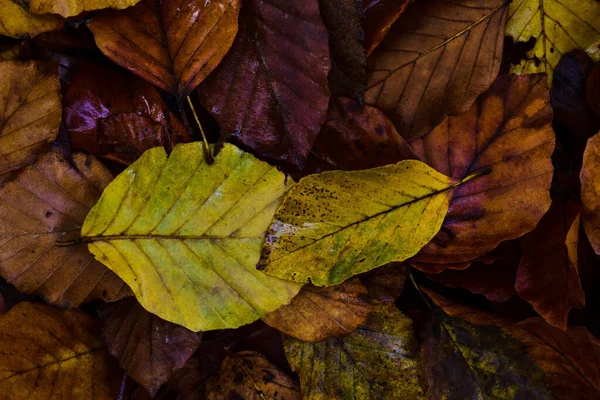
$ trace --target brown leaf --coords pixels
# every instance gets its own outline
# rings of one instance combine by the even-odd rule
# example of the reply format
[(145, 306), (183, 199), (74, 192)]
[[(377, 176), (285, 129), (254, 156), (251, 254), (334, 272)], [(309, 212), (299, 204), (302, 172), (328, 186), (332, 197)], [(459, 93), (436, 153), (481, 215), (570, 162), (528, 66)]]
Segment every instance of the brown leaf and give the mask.
[(385, 37), (393, 24), (404, 12), (409, 4), (411, 0), (363, 0), (366, 14), (363, 24), (365, 36), (364, 46), (368, 55), (370, 55)]
[(365, 321), (368, 315), (373, 309), (367, 290), (358, 279), (351, 279), (337, 286), (325, 287), (316, 287), (312, 285), (306, 285), (290, 303), (269, 314), (263, 319), (267, 324), (292, 337), (307, 342), (319, 342), (323, 340), (350, 334)]
[(329, 33), (329, 40), (331, 55), (331, 70), (329, 74), (329, 86), (333, 96), (348, 97), (362, 101), (366, 87), (367, 79), (366, 67), (367, 61), (367, 56), (363, 46), (364, 34), (362, 23), (364, 12), (362, 0), (319, 0), (321, 14), (325, 25)]
[(480, 0), (474, 8), (472, 0), (433, 0), (414, 3), (404, 14), (399, 22), (394, 25), (384, 41), (369, 58), (367, 91), (364, 96), (367, 104), (376, 106), (389, 116), (402, 136), (409, 141), (426, 134), (447, 115), (465, 112), (476, 98), (491, 85), (498, 73), (501, 62), (508, 0)]
[(585, 297), (578, 274), (577, 253), (577, 237), (579, 229), (579, 217), (580, 204), (574, 201), (566, 201), (556, 198), (547, 214), (540, 221), (535, 230), (520, 238), (522, 251), (522, 257), (517, 274), (515, 287), (520, 297), (529, 302), (540, 316), (544, 318), (548, 323), (566, 331), (569, 312), (572, 307), (583, 308), (585, 301)]
[(329, 93), (327, 77), (330, 69), (328, 35), (320, 16), (318, 0), (291, 2), (283, 0), (245, 0), (240, 16), (239, 32), (230, 51), (219, 66), (199, 88), (200, 101), (217, 120), (225, 137), (232, 135), (235, 140), (266, 158), (301, 167), (311, 148), (325, 119), (329, 98)]
[(228, 356), (223, 363), (217, 378), (208, 383), (206, 399), (212, 400), (231, 399), (257, 400), (272, 399), (293, 400), (301, 398), (298, 384), (275, 365), (260, 354), (252, 351), (243, 351)]
[(0, 392), (5, 399), (39, 399), (114, 400), (118, 396), (122, 373), (106, 349), (99, 335), (102, 326), (98, 320), (78, 310), (62, 310), (38, 303), (22, 302), (0, 317), (0, 328), (3, 338), (0, 342), (0, 351), (3, 355), (0, 359)]
[(44, 298), (47, 302), (66, 307), (75, 307), (95, 299), (114, 301), (132, 294), (128, 286), (116, 275), (95, 259), (84, 243), (63, 247), (56, 246), (57, 241), (77, 238), (83, 223), (89, 211), (99, 198), (104, 188), (112, 179), (110, 172), (95, 158), (76, 153), (70, 161), (58, 151), (52, 151), (39, 157), (35, 164), (27, 167), (12, 181), (7, 183), (0, 190), (0, 274), (20, 291), (27, 294), (34, 293)]
[(401, 263), (391, 263), (363, 274), (359, 275), (360, 280), (367, 289), (371, 297), (376, 300), (382, 302), (395, 302), (397, 298), (401, 295), (404, 290), (406, 280), (409, 274), (409, 268), (405, 265)]
[(587, 89), (587, 98), (588, 102), (592, 107), (595, 111), (597, 118), (600, 119), (600, 66), (598, 63), (592, 70), (588, 76)]
[(73, 149), (86, 151), (94, 155), (128, 165), (137, 159), (144, 151), (156, 146), (163, 146), (170, 150), (174, 144), (191, 141), (182, 124), (170, 111), (158, 90), (142, 80), (127, 74), (91, 63), (83, 61), (78, 65), (65, 92), (64, 108), (65, 122)]
[(415, 256), (415, 261), (431, 264), (417, 266), (427, 272), (439, 272), (446, 268), (443, 264), (469, 261), (495, 248), (500, 242), (518, 237), (532, 230), (550, 206), (549, 190), (553, 173), (551, 158), (555, 140), (551, 125), (551, 114), (545, 75), (508, 76), (500, 76), (491, 88), (479, 98), (467, 112), (455, 117), (448, 117), (430, 133), (409, 143), (420, 158), (442, 173), (460, 180), (477, 171), (485, 171), (489, 173), (465, 183), (454, 191), (449, 211), (438, 235)]
[(312, 149), (306, 164), (306, 168), (302, 171), (302, 175), (336, 169), (349, 170), (367, 169), (394, 163), (407, 159), (416, 159), (417, 157), (406, 142), (397, 132), (392, 123), (386, 118), (382, 112), (373, 107), (361, 105), (356, 101), (348, 98), (332, 98), (330, 104), (326, 121)]
[(173, 373), (182, 367), (199, 346), (202, 335), (175, 324), (163, 320), (145, 310), (134, 297), (100, 308), (100, 314), (104, 321), (103, 335), (111, 354), (118, 359), (121, 367), (126, 371), (128, 375), (146, 388), (150, 395), (154, 396), (162, 384), (166, 383)]
[(35, 62), (3, 61), (0, 65), (0, 110), (4, 110), (0, 113), (0, 183), (7, 178), (6, 174), (17, 169), (34, 160), (37, 155), (47, 149), (57, 136), (62, 117), (62, 107), (60, 93), (60, 89), (56, 64)]
[(588, 140), (583, 159), (583, 166), (580, 173), (582, 209), (581, 220), (587, 236), (591, 245), (596, 253), (600, 255), (600, 132)]
[(167, 384), (163, 387), (155, 398), (162, 400), (171, 400), (175, 398), (178, 400), (204, 400), (204, 394), (207, 378), (201, 369), (201, 354), (195, 353), (190, 357), (182, 368), (175, 371), (169, 380)]
[(90, 11), (107, 8), (123, 9), (134, 5), (141, 0), (23, 0), (28, 3), (30, 12), (37, 14), (58, 14), (64, 17), (69, 17), (78, 15), (85, 11)]
[(185, 2), (150, 0), (144, 0), (136, 6), (123, 11), (104, 10), (88, 24), (94, 35), (97, 45), (104, 54), (115, 62), (162, 89), (182, 99), (194, 90), (221, 61), (229, 49), (236, 35), (240, 0), (193, 0)]

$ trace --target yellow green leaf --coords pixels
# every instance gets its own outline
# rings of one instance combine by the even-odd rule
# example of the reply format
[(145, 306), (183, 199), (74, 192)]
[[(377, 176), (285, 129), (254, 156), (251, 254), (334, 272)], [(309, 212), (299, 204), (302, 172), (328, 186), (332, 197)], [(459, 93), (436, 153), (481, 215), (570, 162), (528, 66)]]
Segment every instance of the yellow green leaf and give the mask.
[(88, 216), (82, 229), (82, 240), (89, 242), (90, 251), (129, 285), (144, 308), (164, 319), (184, 326), (193, 331), (232, 328), (253, 322), (290, 301), (300, 290), (301, 285), (277, 279), (256, 270), (266, 230), (289, 185), (283, 172), (227, 143), (212, 164), (206, 163), (201, 144), (197, 142), (176, 146), (168, 159), (163, 147), (149, 150), (110, 184)]
[(549, 84), (551, 83), (553, 71), (562, 55), (574, 49), (580, 49), (587, 52), (595, 61), (600, 61), (600, 3), (595, 0), (515, 0), (510, 4), (509, 17), (506, 28), (506, 33), (513, 38), (515, 42), (533, 42), (533, 48), (527, 53), (526, 58), (512, 68), (512, 72), (519, 74), (528, 74), (544, 72), (548, 74)]
[(50, 31), (61, 28), (63, 24), (63, 19), (54, 15), (37, 15), (31, 14), (17, 2), (10, 0), (0, 0), (0, 35), (3, 35), (18, 38), (27, 35), (32, 37), (44, 32)]
[(291, 189), (277, 213), (269, 232), (259, 268), (271, 275), (281, 278), (301, 282), (311, 282), (318, 286), (335, 285), (357, 274), (365, 272), (394, 261), (402, 261), (416, 254), (438, 231), (447, 212), (453, 189), (459, 182), (436, 171), (422, 162), (414, 160), (405, 160), (396, 164), (360, 171), (332, 171), (306, 177)]

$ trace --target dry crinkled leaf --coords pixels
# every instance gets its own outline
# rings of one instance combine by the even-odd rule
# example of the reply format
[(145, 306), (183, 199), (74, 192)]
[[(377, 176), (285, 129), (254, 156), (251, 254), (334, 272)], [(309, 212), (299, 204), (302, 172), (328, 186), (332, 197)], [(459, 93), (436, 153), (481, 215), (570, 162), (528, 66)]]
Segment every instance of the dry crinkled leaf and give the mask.
[(461, 179), (474, 172), (489, 169), (490, 173), (460, 186), (454, 191), (448, 214), (438, 235), (420, 251), (414, 260), (425, 263), (417, 266), (427, 272), (439, 272), (446, 268), (445, 264), (469, 261), (495, 248), (500, 242), (518, 237), (532, 230), (550, 206), (551, 201), (549, 191), (553, 173), (551, 157), (554, 148), (555, 136), (551, 126), (552, 113), (549, 102), (545, 75), (500, 76), (491, 88), (479, 98), (467, 112), (455, 117), (448, 117), (429, 134), (409, 142), (420, 158), (438, 171), (456, 179)]
[(584, 153), (583, 164), (580, 175), (581, 185), (581, 193), (582, 207), (581, 220), (587, 236), (596, 254), (600, 254), (600, 132), (589, 139)]
[(510, 6), (510, 16), (506, 26), (506, 34), (512, 36), (515, 42), (527, 42), (531, 40), (535, 42), (534, 46), (527, 54), (527, 58), (511, 68), (513, 73), (526, 74), (544, 72), (548, 73), (548, 82), (551, 83), (554, 69), (557, 65), (562, 55), (574, 49), (585, 51), (597, 61), (600, 60), (600, 54), (598, 47), (600, 43), (600, 4), (595, 0), (514, 0)]
[(300, 340), (308, 342), (315, 342), (350, 334), (360, 325), (364, 323), (368, 315), (373, 309), (367, 290), (358, 279), (351, 279), (335, 287), (321, 288), (310, 285), (305, 286), (289, 305), (284, 306), (269, 314), (263, 321), (269, 325), (288, 335)]
[(462, 181), (448, 178), (418, 160), (406, 160), (392, 165), (359, 171), (330, 171), (304, 178), (288, 192), (281, 207), (277, 211), (267, 237), (258, 268), (274, 276), (299, 282), (311, 282), (318, 286), (336, 285), (353, 276), (394, 261), (402, 261), (414, 255), (436, 235), (447, 212), (450, 199), (456, 187), (461, 183), (477, 177), (472, 175)]
[(22, 302), (13, 307), (8, 313), (0, 316), (0, 328), (3, 338), (0, 342), (0, 351), (3, 355), (0, 359), (0, 393), (4, 399), (44, 399), (48, 398), (83, 400), (113, 400), (117, 398), (122, 375), (114, 360), (108, 353), (99, 335), (101, 326), (98, 320), (78, 310), (62, 310), (38, 303)]
[(253, 322), (289, 302), (300, 291), (301, 285), (269, 276), (255, 269), (264, 241), (264, 234), (289, 185), (283, 172), (226, 143), (212, 165), (207, 163), (200, 141), (176, 146), (168, 159), (163, 148), (155, 148), (147, 151), (109, 185), (86, 219), (81, 234), (83, 240), (89, 242), (90, 251), (129, 285), (144, 308), (163, 319), (176, 323), (194, 331), (233, 328)]
[(253, 351), (243, 351), (238, 353), (230, 354), (224, 361), (216, 378), (209, 382), (207, 388), (206, 399), (211, 400), (231, 399), (260, 400), (268, 399), (297, 400), (301, 398), (297, 382), (288, 376), (278, 367), (260, 354)]
[(420, 364), (417, 339), (412, 328), (412, 321), (395, 308), (394, 304), (386, 303), (375, 307), (365, 324), (358, 328), (353, 334), (340, 338), (331, 339), (318, 343), (306, 343), (290, 338), (284, 340), (286, 355), (293, 370), (300, 376), (302, 399), (332, 399), (337, 398), (362, 400), (381, 399), (421, 399), (425, 397), (420, 378)]
[(88, 212), (98, 199), (103, 189), (113, 179), (110, 173), (96, 158), (76, 153), (70, 161), (58, 151), (52, 151), (39, 157), (34, 165), (26, 167), (16, 178), (0, 189), (0, 275), (24, 293), (34, 293), (43, 297), (47, 302), (66, 307), (77, 307), (83, 303), (96, 299), (112, 301), (131, 295), (131, 291), (120, 278), (94, 259), (84, 243), (74, 246), (58, 247), (55, 242), (71, 239), (77, 236)]
[(138, 3), (141, 0), (23, 0), (28, 3), (30, 12), (37, 14), (58, 14), (66, 18), (67, 17), (75, 16), (85, 11), (90, 11), (107, 8), (122, 9), (132, 6)]
[(231, 46), (237, 32), (238, 16), (241, 0), (191, 0), (186, 2), (176, 1), (145, 0), (134, 7), (123, 11), (106, 10), (102, 12), (88, 24), (101, 51), (113, 61), (162, 89), (178, 97), (180, 101), (197, 87), (221, 61)]
[(365, 18), (363, 23), (365, 36), (365, 41), (364, 46), (368, 55), (370, 55), (385, 37), (393, 23), (399, 18), (406, 9), (411, 0), (363, 0), (363, 4), (365, 8)]
[(425, 135), (447, 115), (460, 113), (468, 109), (479, 94), (486, 90), (497, 76), (501, 62), (508, 1), (504, 0), (430, 0), (416, 3), (410, 6), (384, 40), (369, 58), (367, 90), (365, 94), (366, 103), (378, 107), (390, 117), (403, 138), (410, 140)]
[(240, 16), (239, 32), (231, 50), (223, 61), (199, 88), (200, 99), (202, 103), (218, 122), (225, 137), (232, 135), (235, 140), (266, 158), (301, 168), (325, 120), (329, 100), (328, 77), (330, 66), (328, 35), (320, 15), (318, 0), (291, 1), (285, 0), (245, 0)]
[(60, 29), (63, 25), (63, 19), (54, 15), (38, 15), (30, 14), (19, 1), (7, 0), (0, 0), (0, 10), (3, 10), (0, 14), (0, 35), (4, 35), (16, 38), (22, 37), (28, 35), (32, 37), (44, 32)]
[(104, 321), (103, 334), (106, 343), (111, 354), (119, 360), (119, 364), (129, 376), (146, 388), (150, 395), (154, 396), (162, 384), (166, 383), (173, 373), (184, 366), (189, 357), (193, 354), (200, 345), (201, 335), (185, 328), (163, 320), (145, 310), (133, 297), (117, 303), (111, 304), (100, 308), (100, 314)]
[(36, 155), (48, 148), (51, 142), (56, 138), (62, 118), (62, 108), (57, 66), (52, 63), (9, 61), (2, 61), (0, 65), (0, 110), (4, 110), (0, 114), (0, 183), (6, 178), (6, 174), (17, 169), (34, 160)]

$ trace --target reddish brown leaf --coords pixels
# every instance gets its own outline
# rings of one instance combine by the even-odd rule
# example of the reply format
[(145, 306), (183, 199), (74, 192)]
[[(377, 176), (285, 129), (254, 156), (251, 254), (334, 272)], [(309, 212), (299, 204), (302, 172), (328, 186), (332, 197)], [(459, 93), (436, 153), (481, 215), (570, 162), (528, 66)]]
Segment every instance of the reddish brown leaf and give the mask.
[(600, 132), (588, 140), (583, 159), (583, 165), (580, 173), (582, 209), (581, 220), (587, 236), (591, 245), (596, 253), (600, 255)]
[(4, 299), (1, 293), (0, 296), (0, 314), (3, 314), (7, 312), (8, 311), (5, 304)]
[(305, 168), (302, 172), (303, 175), (335, 169), (350, 170), (367, 169), (394, 163), (406, 159), (416, 159), (416, 156), (405, 141), (397, 132), (392, 123), (377, 108), (361, 105), (352, 99), (344, 98), (332, 98), (328, 112), (327, 119), (312, 149)]
[(291, 2), (287, 0), (245, 0), (240, 16), (239, 32), (231, 50), (220, 65), (199, 88), (201, 102), (218, 121), (225, 137), (232, 135), (236, 141), (267, 158), (301, 167), (309, 152), (325, 120), (329, 97), (327, 77), (330, 69), (328, 35), (320, 16), (318, 0)]
[(438, 235), (415, 256), (419, 268), (427, 272), (439, 272), (447, 267), (443, 264), (469, 261), (495, 248), (500, 242), (518, 237), (532, 230), (550, 206), (549, 189), (553, 172), (551, 159), (555, 138), (551, 126), (551, 111), (545, 75), (530, 75), (522, 76), (508, 75), (499, 77), (491, 88), (479, 98), (468, 111), (459, 116), (447, 118), (430, 133), (409, 143), (420, 158), (439, 171), (456, 179), (461, 179), (477, 171), (490, 172), (460, 186), (454, 191), (449, 211)]
[(56, 245), (57, 241), (77, 238), (87, 214), (100, 197), (102, 191), (112, 179), (110, 172), (95, 158), (78, 153), (70, 160), (57, 151), (41, 155), (34, 165), (26, 167), (16, 178), (0, 189), (0, 274), (20, 291), (28, 294), (32, 293), (42, 296), (46, 301), (65, 307), (75, 307), (95, 299), (113, 301), (132, 295), (131, 290), (119, 277), (94, 258), (87, 248), (87, 244), (83, 243), (62, 247)]
[(363, 24), (365, 36), (364, 46), (368, 55), (370, 55), (385, 37), (393, 24), (402, 14), (406, 9), (411, 0), (363, 0), (363, 4), (366, 14)]
[(575, 242), (575, 251), (570, 251), (576, 258), (577, 234), (579, 227), (579, 216), (580, 204), (574, 201), (566, 201), (556, 198), (547, 214), (540, 221), (535, 230), (526, 235), (521, 237), (522, 257), (517, 274), (515, 287), (520, 297), (528, 301), (534, 308), (548, 323), (566, 331), (569, 312), (572, 307), (584, 307), (585, 297), (578, 274), (577, 259), (570, 257), (567, 242)]
[(173, 144), (190, 141), (188, 136), (180, 121), (171, 113), (157, 89), (140, 79), (124, 73), (87, 62), (81, 62), (76, 70), (65, 93), (64, 108), (65, 121), (72, 147), (98, 156), (125, 164), (129, 164), (136, 160), (144, 151), (152, 147), (163, 146), (170, 150)]
[(388, 302), (395, 302), (397, 298), (401, 295), (404, 290), (406, 280), (409, 274), (409, 268), (405, 265), (401, 263), (392, 263), (360, 275), (359, 278), (368, 290), (370, 296), (377, 301)]
[(597, 64), (590, 73), (588, 77), (587, 88), (587, 99), (589, 103), (595, 111), (598, 119), (600, 119), (600, 64)]
[(145, 0), (135, 6), (122, 11), (108, 10), (102, 11), (88, 24), (94, 35), (97, 45), (104, 54), (118, 64), (173, 95), (183, 98), (193, 91), (219, 63), (228, 51), (236, 35), (240, 0), (193, 0), (185, 2), (150, 0)]
[(202, 335), (191, 331), (185, 328), (163, 320), (145, 310), (133, 297), (123, 301), (100, 308), (100, 314), (104, 321), (104, 338), (111, 354), (117, 358), (121, 367), (126, 371), (129, 376), (145, 387), (150, 394), (154, 396), (162, 384), (166, 383), (173, 373), (182, 367), (199, 346)]

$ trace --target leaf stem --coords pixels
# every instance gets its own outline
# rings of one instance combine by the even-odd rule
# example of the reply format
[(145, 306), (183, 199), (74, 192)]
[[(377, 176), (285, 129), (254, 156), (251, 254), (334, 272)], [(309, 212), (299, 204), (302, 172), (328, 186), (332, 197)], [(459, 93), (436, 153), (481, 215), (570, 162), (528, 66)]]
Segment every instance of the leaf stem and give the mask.
[(192, 102), (188, 94), (187, 99), (188, 103), (193, 115), (196, 122), (200, 130), (203, 139), (205, 155), (207, 159), (208, 164), (210, 164), (214, 163), (214, 159), (212, 154), (204, 131), (195, 109)]
[(455, 187), (459, 186), (471, 180), (491, 173), (493, 168), (489, 167), (485, 167), (480, 170), (476, 171), (473, 173), (467, 176), (452, 186)]

